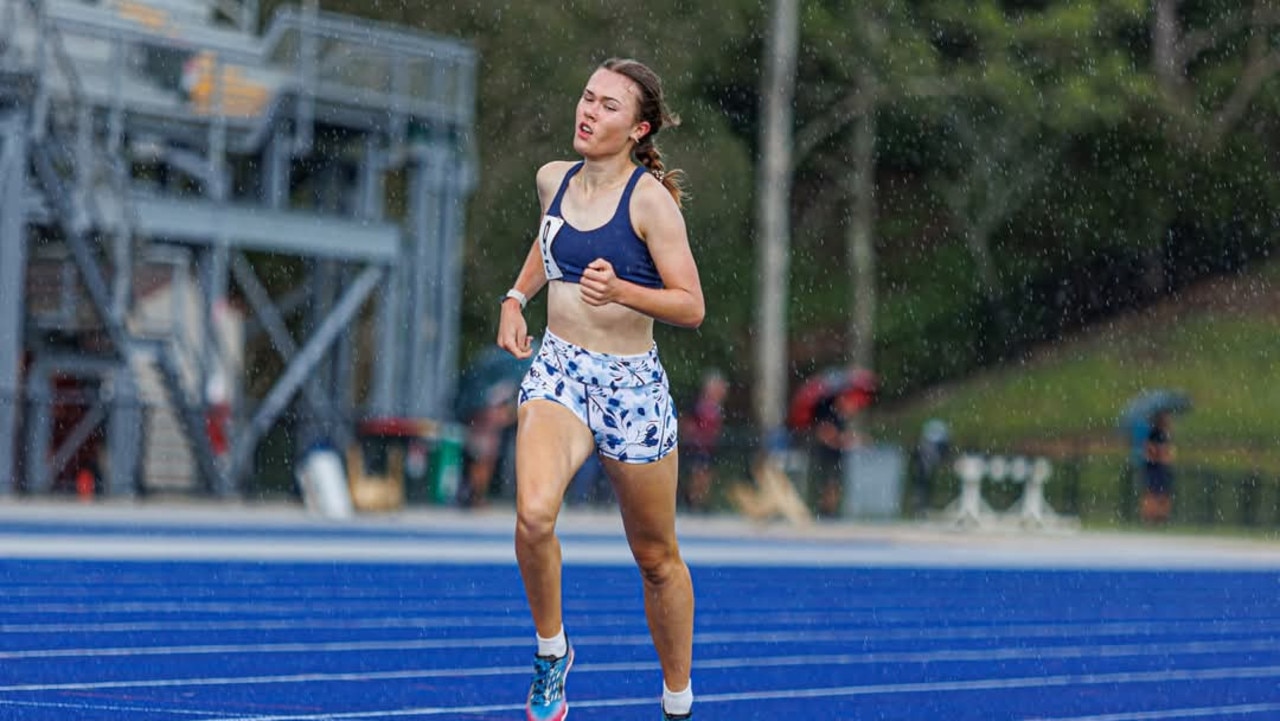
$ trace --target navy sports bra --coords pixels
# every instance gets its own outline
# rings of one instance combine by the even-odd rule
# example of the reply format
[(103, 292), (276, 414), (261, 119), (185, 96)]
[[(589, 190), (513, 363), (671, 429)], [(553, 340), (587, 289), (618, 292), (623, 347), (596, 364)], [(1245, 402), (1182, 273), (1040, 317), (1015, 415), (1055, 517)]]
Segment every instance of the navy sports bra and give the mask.
[(567, 172), (556, 195), (542, 219), (539, 230), (539, 245), (547, 279), (578, 283), (587, 265), (600, 257), (611, 263), (618, 278), (651, 288), (662, 288), (663, 283), (646, 244), (635, 232), (631, 223), (629, 208), (632, 193), (645, 168), (639, 165), (629, 179), (613, 216), (604, 226), (583, 232), (564, 221), (561, 210), (561, 201), (571, 179), (581, 168), (584, 163), (578, 162)]

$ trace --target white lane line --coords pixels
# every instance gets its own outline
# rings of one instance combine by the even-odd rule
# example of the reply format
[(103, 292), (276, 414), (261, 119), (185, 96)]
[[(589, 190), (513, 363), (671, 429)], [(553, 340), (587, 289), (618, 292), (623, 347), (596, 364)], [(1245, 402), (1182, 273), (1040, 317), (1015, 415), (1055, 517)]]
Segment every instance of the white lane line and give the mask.
[[(178, 655), (298, 653), (315, 652), (357, 652), (468, 648), (520, 648), (529, 645), (529, 637), (522, 635), (481, 638), (468, 637), (439, 639), (396, 639), (363, 641), (289, 642), (247, 644), (198, 644), (151, 646), (54, 648), (0, 651), (0, 660), (17, 660), (74, 657), (116, 657)], [(721, 632), (704, 632), (695, 634), (695, 645), (721, 644), (806, 643), (859, 642), (876, 639), (893, 638), (894, 634), (877, 633), (873, 630), (830, 631), (817, 629), (801, 631)], [(651, 644), (651, 637), (647, 634), (624, 634), (614, 635), (595, 634), (574, 637), (584, 644), (632, 646)], [(912, 629), (911, 638), (926, 636), (932, 639), (999, 636), (990, 629), (975, 627), (963, 635), (939, 633), (928, 629)], [(1031, 634), (1021, 633), (1009, 628), (1009, 635), (1015, 638), (1031, 638)], [(1083, 634), (1067, 626), (1078, 633), (1071, 637), (1079, 639)], [(1068, 634), (1062, 633), (1050, 637), (1060, 637)], [(1266, 637), (1274, 643), (1274, 637)]]
[[(699, 659), (695, 666), (702, 670), (768, 667), (841, 666), (876, 664), (983, 663), (1026, 659), (1047, 660), (1114, 658), (1179, 655), (1196, 655), (1277, 651), (1277, 642), (1271, 638), (1245, 641), (1199, 642), (1097, 646), (1041, 647), (979, 649), (945, 649), (929, 651), (875, 652), (848, 654), (819, 654), (759, 657), (738, 657)], [(342, 682), (364, 683), (376, 680), (399, 680), (433, 678), (465, 678), (529, 674), (529, 665), (452, 669), (414, 669), (374, 672), (343, 672), (220, 677), (204, 677), (73, 682), (0, 686), (0, 693), (114, 689)], [(657, 669), (657, 662), (576, 663), (574, 673), (630, 673)]]
[[(228, 621), (169, 622), (159, 621), (72, 623), (0, 624), (0, 634), (43, 634), (62, 635), (70, 633), (117, 633), (158, 632), (169, 633), (221, 631), (324, 630), (341, 631), (438, 628), (529, 628), (529, 620), (522, 615), (486, 617), (477, 616), (457, 617), (396, 617), (352, 619), (279, 619)], [(590, 626), (635, 626), (644, 621), (641, 615), (622, 616), (595, 616), (590, 619)]]
[[(0, 660), (13, 660), (76, 657), (120, 657), (143, 656), (227, 654), (390, 651), (459, 648), (483, 648), (527, 646), (530, 642), (526, 636), (516, 637), (477, 639), (439, 639), (351, 642), (323, 642), (305, 643), (301, 642), (254, 644), (221, 644), (96, 648), (40, 649), (0, 652)], [(641, 642), (638, 637), (617, 637), (613, 643), (635, 646)]]
[[(367, 617), (355, 619), (323, 618), (279, 618), (234, 620), (106, 621), (100, 622), (0, 623), (0, 634), (42, 634), (63, 635), (71, 633), (112, 633), (157, 632), (170, 633), (243, 630), (345, 630), (445, 628), (529, 628), (529, 621), (526, 614), (517, 614), (449, 616), (444, 614), (432, 616), (401, 616)], [(799, 614), (786, 612), (764, 613), (703, 614), (699, 621), (704, 626), (714, 625), (721, 626), (746, 625), (754, 626), (799, 625), (848, 626), (866, 622), (863, 614), (846, 614), (849, 618), (835, 618), (827, 614)], [(577, 626), (636, 626), (643, 623), (643, 615), (638, 607), (635, 613), (623, 614), (574, 613)]]
[[(822, 623), (824, 628), (838, 628), (818, 639), (844, 640), (850, 638), (875, 641), (920, 639), (941, 640), (1004, 638), (1066, 638), (1165, 635), (1175, 631), (1190, 629), (1198, 635), (1273, 634), (1280, 632), (1280, 621), (1268, 619), (1233, 621), (1210, 620), (1126, 621), (1079, 624), (1017, 624), (991, 625), (980, 623), (942, 627), (929, 626), (885, 628), (881, 626), (865, 626), (866, 614), (853, 613), (832, 623), (832, 616), (822, 614), (756, 613), (716, 614), (704, 611), (702, 626), (714, 621), (729, 626), (728, 618), (758, 628), (762, 625), (783, 625), (782, 629), (756, 632), (751, 639), (784, 642), (791, 640), (787, 633), (806, 633), (792, 630), (786, 626)], [(219, 621), (141, 621), (92, 623), (0, 624), (0, 633), (24, 633), (167, 632), (227, 630), (337, 630), (449, 628), (526, 628), (527, 619), (503, 615), (486, 618), (439, 615), (430, 617), (392, 617), (351, 620), (324, 618), (297, 618)], [(636, 615), (595, 615), (585, 613), (578, 626), (629, 626), (638, 624)], [(725, 642), (737, 632), (731, 630), (698, 632), (698, 637), (709, 642)], [(796, 639), (809, 640), (817, 630), (809, 629), (810, 635)]]
[[(1148, 684), (1193, 681), (1260, 679), (1280, 677), (1280, 665), (1256, 668), (1238, 667), (1191, 670), (998, 678), (940, 682), (929, 682), (790, 689), (718, 694), (699, 694), (697, 702), (700, 706), (755, 701), (804, 699), (993, 690), (1016, 690), (1032, 688), (1084, 686), (1112, 684)], [(361, 719), (386, 719), (421, 716), (466, 715), (501, 712), (516, 712), (524, 707), (520, 704), (495, 704), (480, 706), (430, 707), (307, 714), (240, 715), (220, 717), (209, 721), (337, 721)], [(572, 704), (576, 709), (652, 705), (656, 700), (650, 696), (642, 698), (575, 700)]]
[[(311, 603), (267, 601), (247, 595), (243, 600), (207, 602), (178, 600), (170, 601), (134, 601), (122, 602), (87, 600), (76, 603), (58, 603), (12, 604), (0, 606), (0, 612), (26, 615), (45, 614), (88, 614), (149, 612), (190, 614), (199, 612), (208, 613), (262, 614), (279, 613), (297, 614), (315, 611), (319, 602), (326, 609), (341, 609), (355, 613), (405, 605), (399, 597), (352, 599), (317, 599)], [(495, 599), (472, 602), (463, 597), (436, 600), (424, 599), (416, 605), (417, 610), (434, 608), (455, 611), (489, 608), (494, 609), (510, 608), (511, 599)]]
[[(462, 669), (423, 669), (379, 672), (327, 673), (260, 676), (156, 679), (118, 681), (78, 682), (0, 686), (0, 693), (100, 690), (114, 689), (192, 687), (310, 683), (328, 683), (409, 680), (433, 678), (470, 678), (515, 675), (525, 676), (531, 672), (531, 664), (526, 665)], [(574, 673), (633, 671), (657, 669), (658, 663), (574, 665)], [(603, 666), (615, 666), (618, 668), (603, 668)]]
[[(1013, 638), (1029, 639), (1062, 638), (1078, 639), (1090, 636), (1165, 635), (1188, 628), (1198, 635), (1273, 634), (1280, 630), (1280, 622), (1268, 620), (1228, 621), (1112, 621), (1099, 624), (959, 625), (937, 628), (928, 625), (886, 629), (879, 626), (864, 626), (860, 616), (845, 622), (836, 622), (837, 631), (792, 631), (786, 628), (746, 634), (731, 630), (701, 631), (695, 636), (699, 643), (735, 643), (736, 638), (747, 638), (750, 643), (763, 642), (783, 643), (810, 640), (947, 640)], [(406, 619), (391, 617), (386, 620), (371, 620), (367, 626), (358, 621), (313, 622), (309, 620), (223, 621), (141, 621), (97, 624), (3, 625), (0, 630), (9, 633), (38, 630), (56, 634), (96, 630), (133, 630), (144, 631), (302, 629), (430, 628), (441, 625), (461, 629), (460, 620), (432, 616), (427, 619)], [(129, 653), (219, 653), (231, 648), (251, 652), (262, 648), (272, 651), (267, 643), (240, 646), (216, 645), (208, 651), (200, 651), (200, 645), (179, 645), (175, 647), (131, 647), (105, 650), (108, 656), (124, 656)], [(0, 658), (83, 655), (88, 657), (102, 647), (71, 649), (32, 649), (21, 651), (0, 652)], [(591, 616), (580, 625), (634, 625), (637, 617), (627, 616)], [(471, 642), (461, 639), (440, 639), (430, 642), (414, 639), (407, 642), (386, 643), (443, 643), (445, 648), (456, 648)], [(499, 619), (467, 625), (476, 628), (491, 625), (495, 628), (509, 628)], [(779, 617), (765, 616), (765, 620), (786, 624), (793, 619), (784, 613)], [(489, 647), (502, 644), (503, 639), (481, 639)], [(815, 615), (812, 619), (829, 620), (829, 616)], [(526, 621), (519, 621), (515, 625), (524, 630)], [(796, 619), (809, 621), (809, 616), (799, 615)], [(341, 642), (331, 642), (324, 648), (328, 649)], [(516, 646), (528, 641), (522, 636)], [(750, 620), (763, 616), (748, 614)]]
[(1015, 690), (1027, 688), (1169, 683), (1177, 682), (1261, 679), (1280, 677), (1280, 666), (1264, 666), (1130, 672), (979, 679), (958, 681), (923, 682), (766, 691), (700, 695), (697, 700), (702, 703), (723, 703), (762, 700), (859, 696), (882, 694), (906, 694), (985, 690)]
[[(529, 628), (529, 621), (524, 613), (492, 613), (479, 611), (461, 616), (452, 616), (445, 612), (430, 616), (368, 615), (355, 619), (304, 616), (317, 610), (314, 606), (298, 606), (296, 616), (223, 620), (148, 620), (0, 623), (0, 634), (41, 634), (64, 635), (70, 633), (189, 632), (239, 630), (341, 630), (447, 628)], [(739, 612), (719, 613), (705, 610), (699, 617), (699, 625), (723, 627), (742, 625), (757, 628), (764, 626), (781, 626), (864, 627), (870, 614), (857, 611), (844, 610), (834, 613), (798, 613), (786, 611)], [(642, 609), (638, 606), (631, 613), (621, 613), (613, 609), (591, 609), (575, 610), (570, 607), (577, 626), (630, 626), (644, 623)], [(1264, 627), (1260, 621), (1249, 626), (1252, 632)], [(984, 636), (991, 627), (983, 624)], [(1280, 619), (1273, 625), (1280, 630)]]
[(1175, 719), (1251, 715), (1280, 711), (1280, 703), (1266, 703), (1264, 704), (1241, 704), (1225, 706), (1169, 709), (1164, 710), (1067, 717), (1035, 717), (1027, 721), (1150, 721), (1160, 719)]
[[(268, 614), (279, 613), (302, 614), (316, 611), (317, 607), (330, 611), (341, 609), (354, 613), (403, 609), (408, 605), (416, 612), (429, 611), (467, 613), (483, 611), (495, 612), (512, 609), (513, 596), (498, 596), (471, 598), (464, 596), (442, 597), (417, 597), (389, 594), (381, 596), (366, 595), (361, 597), (311, 598), (290, 592), (290, 601), (283, 601), (263, 597), (263, 592), (245, 589), (241, 598), (235, 600), (199, 601), (180, 598), (168, 599), (119, 601), (86, 597), (83, 601), (33, 602), (0, 603), (0, 614), (14, 614), (19, 616), (122, 613), (203, 613)], [(609, 603), (625, 609), (642, 607), (631, 594), (609, 597), (602, 594), (589, 600), (593, 608)], [(568, 605), (587, 603), (572, 598)]]
[(91, 710), (101, 711), (155, 714), (159, 713), (206, 718), (226, 714), (221, 711), (207, 711), (120, 705), (113, 704), (27, 701), (0, 699), (0, 707), (7, 706), (29, 708), (54, 708), (81, 711)]
[[(728, 643), (724, 636), (738, 632), (731, 630), (734, 624), (750, 625), (757, 634), (777, 634), (768, 639), (786, 643), (786, 633), (806, 633), (791, 626), (822, 626), (834, 634), (823, 638), (848, 639), (852, 633), (860, 640), (930, 640), (1079, 638), (1136, 635), (1245, 635), (1280, 634), (1280, 621), (1122, 621), (1087, 624), (988, 625), (984, 624), (953, 625), (943, 629), (930, 626), (908, 626), (900, 629), (866, 625), (862, 616), (845, 621), (833, 621), (825, 615), (756, 615), (749, 613), (736, 621), (726, 623), (726, 615), (702, 621), (701, 626), (716, 624), (717, 628), (698, 631), (698, 638), (711, 642)], [(199, 633), (203, 631), (246, 630), (337, 630), (402, 629), (415, 630), (439, 628), (458, 629), (526, 629), (530, 622), (523, 617), (461, 617), (433, 616), (359, 620), (283, 619), (228, 621), (124, 621), (95, 624), (0, 624), (0, 634), (139, 633)], [(602, 626), (639, 626), (643, 616), (629, 615), (581, 615), (578, 628)], [(763, 630), (761, 626), (782, 626), (776, 629)]]

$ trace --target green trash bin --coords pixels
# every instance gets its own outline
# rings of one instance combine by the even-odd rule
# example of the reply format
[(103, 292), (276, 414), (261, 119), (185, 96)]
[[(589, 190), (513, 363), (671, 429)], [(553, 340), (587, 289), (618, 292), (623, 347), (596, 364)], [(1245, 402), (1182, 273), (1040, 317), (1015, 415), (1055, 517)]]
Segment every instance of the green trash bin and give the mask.
[(459, 424), (441, 424), (434, 440), (430, 462), (430, 501), (435, 504), (452, 505), (456, 503), (460, 483), (462, 478), (464, 431)]

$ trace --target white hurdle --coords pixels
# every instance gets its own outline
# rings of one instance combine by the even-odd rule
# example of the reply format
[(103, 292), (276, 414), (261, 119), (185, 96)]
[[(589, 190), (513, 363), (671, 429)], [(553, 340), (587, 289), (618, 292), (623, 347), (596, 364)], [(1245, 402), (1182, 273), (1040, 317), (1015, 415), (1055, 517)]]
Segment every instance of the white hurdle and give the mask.
[(981, 489), (982, 481), (988, 471), (986, 459), (976, 455), (966, 454), (956, 460), (954, 468), (961, 481), (961, 494), (942, 511), (943, 518), (951, 525), (961, 527), (987, 527), (999, 516), (982, 496)]
[[(1078, 528), (1078, 519), (1055, 512), (1045, 497), (1045, 486), (1052, 473), (1052, 464), (1044, 457), (1031, 461), (1021, 456), (1009, 458), (997, 455), (986, 457), (975, 454), (966, 454), (955, 460), (954, 469), (961, 482), (960, 495), (942, 511), (942, 519), (949, 525), (962, 528), (989, 528), (997, 526), (1013, 526), (1024, 529)], [(988, 479), (996, 483), (1008, 480), (1022, 485), (1022, 492), (1018, 500), (1005, 511), (996, 511), (982, 496), (982, 482)]]

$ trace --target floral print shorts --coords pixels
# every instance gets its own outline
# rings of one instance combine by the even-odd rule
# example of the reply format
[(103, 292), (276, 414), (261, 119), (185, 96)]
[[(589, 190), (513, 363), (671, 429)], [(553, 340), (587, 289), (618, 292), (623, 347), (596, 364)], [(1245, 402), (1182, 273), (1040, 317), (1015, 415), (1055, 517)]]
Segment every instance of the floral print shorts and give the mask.
[(520, 387), (519, 404), (532, 400), (549, 400), (568, 408), (593, 432), (599, 454), (623, 462), (641, 464), (659, 461), (677, 446), (677, 419), (666, 373), (659, 360), (656, 346), (647, 353), (638, 355), (613, 355), (589, 351), (562, 339), (547, 331), (539, 350)]

